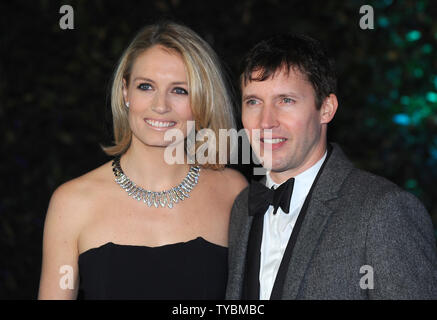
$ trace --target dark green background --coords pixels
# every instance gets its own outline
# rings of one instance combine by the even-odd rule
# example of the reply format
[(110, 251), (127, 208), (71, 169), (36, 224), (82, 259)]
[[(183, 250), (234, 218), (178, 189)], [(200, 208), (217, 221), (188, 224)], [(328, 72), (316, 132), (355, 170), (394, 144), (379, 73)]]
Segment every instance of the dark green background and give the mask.
[[(187, 25), (196, 31), (213, 46), (232, 74), (235, 84), (240, 57), (261, 38), (277, 33), (289, 31), (308, 34), (321, 40), (336, 59), (339, 75), (339, 110), (330, 127), (330, 140), (339, 143), (357, 166), (390, 179), (422, 200), (437, 226), (437, 189), (434, 182), (437, 177), (437, 8), (435, 1), (336, 1), (184, 1), (180, 0), (142, 1), (12, 1), (0, 3), (0, 125), (2, 134), (0, 170), (0, 298), (36, 298), (41, 262), (42, 227), (50, 196), (57, 186), (94, 168), (109, 160), (98, 145), (111, 143), (111, 118), (108, 93), (112, 72), (122, 52), (139, 28), (160, 18), (170, 18)], [(363, 30), (359, 28), (360, 7), (365, 4), (373, 5), (375, 15), (375, 30)], [(61, 30), (59, 26), (59, 7), (69, 3), (74, 9), (74, 30)], [(240, 168), (246, 175), (251, 170)]]

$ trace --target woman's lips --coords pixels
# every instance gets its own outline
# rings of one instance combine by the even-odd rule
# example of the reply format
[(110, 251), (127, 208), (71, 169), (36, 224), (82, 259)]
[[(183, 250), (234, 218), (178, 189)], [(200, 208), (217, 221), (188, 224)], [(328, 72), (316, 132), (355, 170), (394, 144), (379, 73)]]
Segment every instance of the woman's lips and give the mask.
[(161, 120), (145, 118), (144, 120), (148, 126), (154, 129), (154, 130), (163, 131), (172, 128), (176, 125), (176, 122), (172, 121)]

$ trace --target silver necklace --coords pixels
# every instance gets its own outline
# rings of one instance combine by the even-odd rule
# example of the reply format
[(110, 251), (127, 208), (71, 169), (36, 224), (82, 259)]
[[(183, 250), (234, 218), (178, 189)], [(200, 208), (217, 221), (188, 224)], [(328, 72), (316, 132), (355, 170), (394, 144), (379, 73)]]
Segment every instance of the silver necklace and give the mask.
[(158, 192), (146, 190), (138, 186), (125, 175), (120, 165), (120, 157), (116, 157), (112, 163), (113, 170), (115, 177), (115, 181), (133, 198), (139, 201), (143, 201), (150, 208), (153, 204), (157, 209), (159, 206), (164, 207), (173, 208), (174, 204), (189, 198), (189, 194), (197, 183), (200, 173), (200, 166), (191, 166), (187, 175), (179, 185), (168, 190)]

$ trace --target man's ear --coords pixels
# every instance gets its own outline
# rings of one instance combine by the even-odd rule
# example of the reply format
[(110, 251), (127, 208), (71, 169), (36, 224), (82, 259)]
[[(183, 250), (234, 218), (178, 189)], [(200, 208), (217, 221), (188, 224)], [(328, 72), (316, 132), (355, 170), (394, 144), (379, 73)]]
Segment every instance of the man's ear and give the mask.
[(327, 97), (326, 97), (322, 104), (320, 112), (321, 120), (321, 124), (328, 123), (332, 120), (337, 110), (338, 105), (338, 101), (336, 96), (335, 94), (331, 94)]

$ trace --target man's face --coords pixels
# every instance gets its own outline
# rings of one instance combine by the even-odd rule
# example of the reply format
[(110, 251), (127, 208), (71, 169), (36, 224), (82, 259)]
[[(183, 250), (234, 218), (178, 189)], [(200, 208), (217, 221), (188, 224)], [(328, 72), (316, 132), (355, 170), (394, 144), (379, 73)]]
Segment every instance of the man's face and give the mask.
[[(322, 111), (317, 109), (315, 103), (315, 92), (312, 85), (300, 71), (291, 69), (288, 73), (284, 70), (278, 70), (274, 75), (263, 81), (251, 81), (242, 86), (242, 120), (244, 127), (248, 129), (252, 146), (256, 154), (265, 159), (264, 167), (274, 172), (283, 172), (288, 170), (299, 171), (306, 168), (307, 164), (312, 161), (316, 153), (320, 153), (321, 148), (325, 147), (326, 128), (322, 129), (324, 125), (321, 120)], [(256, 79), (259, 71), (255, 71), (251, 77)], [(260, 129), (259, 135), (251, 130)], [(271, 135), (269, 135), (266, 129), (271, 129)], [(262, 150), (272, 150), (265, 152)]]

